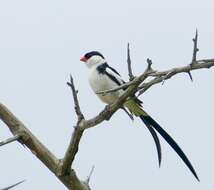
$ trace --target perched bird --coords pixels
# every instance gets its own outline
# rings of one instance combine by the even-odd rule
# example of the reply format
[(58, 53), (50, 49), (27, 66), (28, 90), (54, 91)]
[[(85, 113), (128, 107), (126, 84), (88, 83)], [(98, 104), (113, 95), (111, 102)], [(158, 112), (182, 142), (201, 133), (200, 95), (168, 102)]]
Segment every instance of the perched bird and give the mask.
[[(121, 89), (110, 93), (102, 94), (97, 94), (97, 92), (113, 89), (125, 83), (125, 82), (121, 77), (119, 73), (113, 68), (109, 66), (102, 54), (96, 51), (92, 51), (85, 54), (80, 60), (86, 64), (90, 71), (89, 76), (89, 82), (91, 87), (96, 94), (103, 102), (107, 104), (111, 104), (117, 100), (125, 91), (125, 89)], [(129, 115), (133, 115), (141, 119), (144, 123), (150, 132), (155, 142), (158, 154), (159, 167), (161, 163), (161, 149), (160, 142), (156, 133), (156, 130), (160, 134), (175, 151), (185, 163), (197, 180), (200, 181), (192, 165), (187, 157), (182, 150), (169, 134), (149, 115), (146, 113), (142, 107), (142, 101), (135, 96), (128, 98), (124, 105), (124, 109)], [(126, 110), (128, 108), (129, 112)]]

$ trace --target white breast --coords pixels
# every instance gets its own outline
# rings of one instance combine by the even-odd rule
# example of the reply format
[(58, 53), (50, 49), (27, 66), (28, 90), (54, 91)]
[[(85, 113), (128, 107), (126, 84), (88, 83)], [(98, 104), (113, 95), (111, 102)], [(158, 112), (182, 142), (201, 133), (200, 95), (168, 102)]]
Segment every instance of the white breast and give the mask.
[[(95, 67), (92, 70), (91, 68), (91, 72), (89, 76), (89, 82), (92, 88), (95, 93), (102, 91), (109, 90), (118, 87), (118, 85), (116, 83), (109, 79), (109, 77), (104, 74), (100, 73), (99, 74)], [(110, 104), (112, 103), (119, 98), (119, 96), (124, 92), (121, 90), (119, 91), (118, 91), (106, 94), (107, 95), (96, 94), (102, 101), (108, 104)]]

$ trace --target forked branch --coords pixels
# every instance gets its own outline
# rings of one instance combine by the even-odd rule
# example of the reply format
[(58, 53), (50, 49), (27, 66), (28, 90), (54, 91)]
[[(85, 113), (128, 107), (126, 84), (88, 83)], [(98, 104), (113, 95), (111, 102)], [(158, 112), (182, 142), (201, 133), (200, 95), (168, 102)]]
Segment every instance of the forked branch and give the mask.
[(80, 181), (76, 175), (75, 171), (70, 169), (70, 170), (67, 175), (59, 175), (61, 167), (60, 165), (60, 161), (55, 157), (55, 155), (48, 150), (27, 128), (7, 107), (2, 104), (0, 104), (0, 117), (2, 121), (6, 124), (11, 132), (14, 136), (20, 136), (19, 141), (19, 142), (23, 144), (30, 149), (33, 154), (51, 171), (56, 175), (59, 179), (68, 189), (83, 190), (87, 190), (89, 189), (84, 187), (86, 186)]

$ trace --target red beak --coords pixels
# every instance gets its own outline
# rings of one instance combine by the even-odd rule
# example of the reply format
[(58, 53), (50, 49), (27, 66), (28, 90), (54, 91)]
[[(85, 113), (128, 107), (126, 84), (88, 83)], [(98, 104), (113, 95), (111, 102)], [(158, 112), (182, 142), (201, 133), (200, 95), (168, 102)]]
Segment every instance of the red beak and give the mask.
[(84, 62), (88, 61), (87, 60), (84, 56), (80, 58), (80, 61)]

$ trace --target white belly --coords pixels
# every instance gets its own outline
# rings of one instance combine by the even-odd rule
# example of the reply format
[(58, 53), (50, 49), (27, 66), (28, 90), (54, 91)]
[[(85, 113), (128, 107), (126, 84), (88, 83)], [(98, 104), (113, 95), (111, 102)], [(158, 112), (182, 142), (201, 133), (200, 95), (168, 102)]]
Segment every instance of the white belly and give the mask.
[[(114, 82), (108, 78), (109, 77), (103, 74), (100, 74), (96, 71), (98, 70), (93, 70), (90, 75), (89, 78), (89, 82), (92, 88), (95, 93), (102, 91), (109, 90), (118, 87), (118, 85)], [(108, 104), (110, 104), (112, 103), (119, 98), (119, 96), (124, 92), (121, 90), (113, 92), (112, 93), (108, 93), (104, 95), (98, 94), (96, 94), (102, 101)]]

